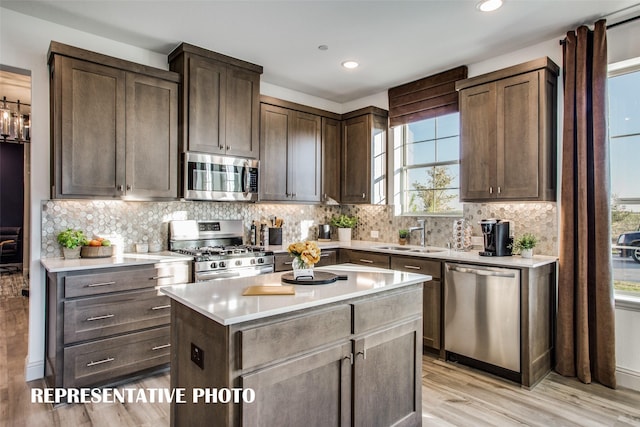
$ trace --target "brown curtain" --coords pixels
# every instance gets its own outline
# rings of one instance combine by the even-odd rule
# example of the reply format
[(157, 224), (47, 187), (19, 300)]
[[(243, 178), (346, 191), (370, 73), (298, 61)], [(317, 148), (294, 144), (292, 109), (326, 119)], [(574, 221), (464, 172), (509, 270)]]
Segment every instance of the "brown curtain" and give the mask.
[(564, 42), (564, 121), (562, 155), (562, 175), (560, 229), (560, 246), (556, 356), (556, 371), (565, 376), (576, 376), (584, 383), (596, 381), (612, 388), (616, 388), (615, 365), (614, 304), (612, 278), (610, 215), (610, 191), (606, 85), (607, 81), (607, 46), (605, 20), (596, 22), (593, 32), (583, 25), (574, 32), (569, 32)]

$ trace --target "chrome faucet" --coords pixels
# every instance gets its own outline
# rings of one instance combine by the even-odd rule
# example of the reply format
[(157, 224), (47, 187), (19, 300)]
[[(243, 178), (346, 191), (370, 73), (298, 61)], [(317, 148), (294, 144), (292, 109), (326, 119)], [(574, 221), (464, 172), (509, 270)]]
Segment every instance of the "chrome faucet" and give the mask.
[(409, 233), (410, 237), (413, 231), (417, 231), (420, 230), (421, 232), (421, 236), (420, 245), (424, 247), (425, 245), (426, 247), (426, 238), (425, 221), (424, 219), (420, 219), (417, 221), (419, 225), (418, 227), (410, 227), (409, 229)]

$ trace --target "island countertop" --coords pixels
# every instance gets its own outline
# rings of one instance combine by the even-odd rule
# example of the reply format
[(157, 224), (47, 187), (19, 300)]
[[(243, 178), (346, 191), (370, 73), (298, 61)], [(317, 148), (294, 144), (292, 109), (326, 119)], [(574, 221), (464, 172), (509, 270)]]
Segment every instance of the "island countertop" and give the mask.
[(160, 291), (176, 301), (224, 326), (244, 322), (318, 306), (424, 282), (431, 280), (431, 276), (420, 274), (349, 264), (341, 264), (316, 268), (320, 270), (347, 276), (347, 280), (339, 280), (331, 284), (319, 285), (295, 285), (295, 295), (242, 296), (243, 291), (250, 286), (282, 286), (281, 277), (285, 272), (275, 273), (228, 280), (220, 280), (162, 287)]

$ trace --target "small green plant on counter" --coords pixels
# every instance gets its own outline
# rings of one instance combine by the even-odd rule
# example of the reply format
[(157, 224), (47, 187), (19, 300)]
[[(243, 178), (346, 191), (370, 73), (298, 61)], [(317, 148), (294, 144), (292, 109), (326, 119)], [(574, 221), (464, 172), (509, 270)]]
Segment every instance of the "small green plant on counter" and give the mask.
[(338, 228), (354, 228), (356, 225), (358, 220), (356, 216), (350, 216), (342, 214), (341, 215), (332, 217), (330, 221), (331, 225)]
[(534, 234), (530, 233), (525, 233), (516, 239), (514, 243), (514, 250), (517, 252), (528, 249), (532, 249), (536, 246), (537, 242), (537, 238)]
[(399, 238), (404, 239), (406, 239), (407, 238), (409, 234), (409, 230), (407, 229), (401, 229), (398, 231), (399, 237)]
[(57, 242), (62, 246), (69, 249), (74, 249), (87, 243), (87, 240), (83, 232), (83, 231), (69, 228), (68, 229), (58, 234), (57, 238)]

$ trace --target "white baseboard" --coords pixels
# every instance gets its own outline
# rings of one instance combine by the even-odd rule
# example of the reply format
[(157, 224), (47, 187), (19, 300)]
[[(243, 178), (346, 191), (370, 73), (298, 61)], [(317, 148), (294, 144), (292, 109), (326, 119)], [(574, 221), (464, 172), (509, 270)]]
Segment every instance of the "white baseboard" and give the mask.
[(30, 364), (27, 357), (25, 361), (25, 378), (27, 382), (43, 378), (44, 376), (44, 361), (40, 361), (36, 362)]
[(621, 367), (617, 367), (616, 372), (616, 376), (617, 386), (631, 389), (635, 390), (640, 391), (640, 372), (627, 369)]

